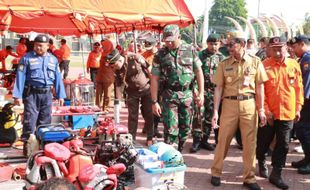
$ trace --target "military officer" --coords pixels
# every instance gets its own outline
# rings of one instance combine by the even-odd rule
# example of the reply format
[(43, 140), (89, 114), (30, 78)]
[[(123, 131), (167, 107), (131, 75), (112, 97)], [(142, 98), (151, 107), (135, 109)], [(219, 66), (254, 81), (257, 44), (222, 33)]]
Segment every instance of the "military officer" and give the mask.
[[(39, 34), (34, 40), (34, 50), (26, 54), (21, 60), (18, 66), (16, 79), (13, 92), (13, 97), (16, 105), (20, 105), (24, 104), (24, 117), (22, 138), (26, 140), (35, 130), (38, 125), (51, 123), (52, 103), (53, 96), (52, 89), (54, 86), (56, 93), (56, 98), (59, 99), (61, 105), (63, 104), (63, 100), (66, 96), (64, 86), (58, 64), (57, 58), (50, 53), (47, 52), (49, 39), (47, 35)], [(26, 150), (24, 147), (24, 152), (26, 155)]]
[[(191, 120), (192, 116), (192, 109), (193, 95), (192, 91), (194, 78), (194, 74), (196, 75), (198, 86), (198, 93), (196, 97), (196, 102), (198, 106), (202, 106), (204, 101), (204, 93), (203, 95), (204, 88), (203, 75), (201, 67), (201, 63), (193, 47), (189, 45), (181, 43), (179, 28), (177, 25), (168, 25), (164, 28), (163, 35), (163, 41), (165, 42), (165, 46), (158, 51), (154, 58), (153, 63), (151, 85), (152, 102), (153, 104), (152, 108), (154, 114), (159, 116), (162, 115), (164, 126), (164, 140), (166, 143), (173, 144), (178, 142), (178, 150), (182, 151), (185, 142), (190, 131)], [(160, 106), (157, 99), (158, 95), (158, 90), (159, 78), (161, 82), (160, 84), (163, 90), (162, 94), (162, 109)]]
[(245, 52), (245, 46), (246, 42), (242, 33), (237, 32), (228, 45), (230, 53), (229, 57), (220, 63), (214, 77), (214, 83), (216, 84), (214, 96), (214, 108), (212, 120), (212, 126), (214, 127), (218, 126), (218, 110), (221, 101), (222, 103), (222, 109), (220, 121), (218, 143), (216, 147), (214, 159), (211, 170), (211, 184), (214, 186), (218, 186), (221, 184), (220, 177), (222, 173), (223, 163), (232, 139), (236, 132), (237, 128), (240, 128), (243, 144), (243, 155), (244, 171), (243, 176), (244, 186), (252, 190), (259, 190), (260, 188), (255, 179), (255, 154), (257, 130), (257, 110), (259, 111), (260, 125), (264, 125), (266, 122), (266, 118), (264, 110), (264, 83), (267, 79), (267, 75), (261, 62), (257, 57), (250, 55)]
[[(220, 36), (217, 34), (210, 34), (207, 39), (207, 48), (198, 53), (198, 56), (202, 63), (202, 69), (204, 76), (204, 96), (205, 100), (204, 105), (204, 109), (201, 109), (202, 121), (201, 125), (197, 124), (197, 117), (194, 117), (192, 133), (193, 139), (193, 143), (192, 147), (190, 151), (192, 152), (196, 152), (201, 148), (199, 147), (209, 150), (214, 150), (214, 146), (207, 142), (210, 136), (211, 130), (211, 123), (213, 108), (213, 98), (215, 85), (212, 82), (212, 78), (215, 72), (220, 61), (224, 60), (224, 55), (218, 51), (220, 44)], [(202, 125), (202, 128), (198, 127)]]

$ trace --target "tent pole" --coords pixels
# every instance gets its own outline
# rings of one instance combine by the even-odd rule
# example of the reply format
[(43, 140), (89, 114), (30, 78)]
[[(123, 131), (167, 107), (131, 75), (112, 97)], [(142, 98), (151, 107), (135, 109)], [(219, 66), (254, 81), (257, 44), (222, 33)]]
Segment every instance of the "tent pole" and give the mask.
[(194, 29), (193, 33), (194, 37), (193, 35), (193, 44), (196, 49), (197, 45), (197, 31), (196, 24), (193, 25), (193, 31)]
[(86, 78), (85, 66), (84, 59), (83, 45), (82, 41), (81, 43), (81, 38), (79, 38), (79, 40), (82, 52), (81, 51), (82, 55), (82, 59), (83, 73)]
[(89, 36), (89, 40), (91, 51), (93, 50), (92, 42), (92, 38), (90, 34)]
[(134, 52), (137, 53), (137, 48), (136, 37), (135, 32), (135, 28), (133, 25), (133, 34), (134, 42), (133, 40), (134, 44)]

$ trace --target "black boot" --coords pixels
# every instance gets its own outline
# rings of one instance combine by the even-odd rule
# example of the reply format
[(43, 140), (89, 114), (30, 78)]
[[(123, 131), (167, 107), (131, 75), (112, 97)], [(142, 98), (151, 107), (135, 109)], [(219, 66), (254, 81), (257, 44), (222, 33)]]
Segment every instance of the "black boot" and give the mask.
[(291, 164), (293, 166), (291, 167), (298, 168), (302, 167), (306, 165), (310, 162), (308, 158), (306, 157), (301, 160), (295, 162), (294, 160)]
[(28, 149), (27, 145), (27, 141), (26, 139), (23, 143), (23, 154), (26, 158), (28, 155)]
[(202, 141), (201, 142), (201, 146), (200, 144), (201, 148), (202, 148), (206, 150), (213, 151), (215, 148), (216, 147), (208, 142), (209, 136), (207, 135), (203, 135)]
[(308, 162), (308, 164), (298, 168), (298, 173), (301, 174), (310, 174), (310, 162)]
[(210, 136), (211, 130), (211, 126), (207, 126), (209, 127), (206, 127), (206, 129), (205, 133), (202, 138), (201, 143), (201, 148), (211, 151), (213, 151), (215, 148), (215, 146), (209, 143), (208, 144), (208, 140)]
[(268, 178), (268, 168), (265, 162), (265, 160), (261, 161), (263, 160), (258, 160), (259, 172), (259, 176), (264, 178)]
[(269, 177), (269, 182), (273, 184), (277, 187), (284, 190), (288, 189), (289, 187), (283, 180), (281, 176), (282, 168), (279, 168), (273, 167), (273, 169)]
[(201, 138), (198, 136), (193, 136), (193, 142), (192, 146), (190, 150), (190, 153), (195, 153), (199, 151), (200, 150), (200, 146)]
[(185, 141), (183, 140), (179, 140), (178, 147), (178, 151), (182, 153), (182, 151), (184, 147)]

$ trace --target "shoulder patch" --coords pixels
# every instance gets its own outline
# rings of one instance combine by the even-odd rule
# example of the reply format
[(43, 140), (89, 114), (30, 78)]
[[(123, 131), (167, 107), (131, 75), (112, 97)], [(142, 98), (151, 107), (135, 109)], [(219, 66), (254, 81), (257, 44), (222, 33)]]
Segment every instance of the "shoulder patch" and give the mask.
[(309, 65), (310, 63), (307, 62), (303, 64), (303, 70), (306, 71), (309, 69)]
[(20, 64), (19, 66), (19, 70), (22, 71), (24, 71), (24, 65)]

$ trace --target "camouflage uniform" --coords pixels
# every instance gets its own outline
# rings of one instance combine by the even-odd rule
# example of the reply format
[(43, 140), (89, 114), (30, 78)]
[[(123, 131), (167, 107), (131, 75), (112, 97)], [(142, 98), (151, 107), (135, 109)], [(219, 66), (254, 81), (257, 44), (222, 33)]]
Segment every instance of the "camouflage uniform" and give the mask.
[(193, 101), (192, 86), (194, 78), (194, 71), (200, 67), (201, 63), (197, 55), (192, 46), (185, 44), (181, 44), (179, 48), (175, 51), (170, 50), (166, 47), (160, 49), (154, 58), (153, 63), (152, 74), (160, 77), (160, 85), (163, 89), (161, 94), (162, 98), (162, 114), (164, 126), (164, 130), (165, 142), (170, 144), (175, 143), (179, 140), (179, 144), (186, 141), (187, 137), (190, 132), (190, 128), (192, 119), (192, 103)]
[[(211, 130), (211, 122), (213, 111), (213, 101), (215, 85), (212, 82), (211, 76), (212, 78), (212, 76), (215, 72), (219, 63), (225, 58), (223, 54), (219, 52), (215, 53), (210, 52), (207, 48), (198, 54), (200, 61), (201, 59), (202, 65), (202, 69), (204, 76), (204, 96), (205, 100), (204, 103), (204, 107), (200, 109), (201, 119), (201, 124), (198, 123), (198, 112), (194, 114), (193, 125), (192, 135), (194, 140), (201, 141), (201, 137), (202, 139), (202, 143), (207, 143)], [(198, 111), (198, 107), (195, 107), (195, 111)]]

